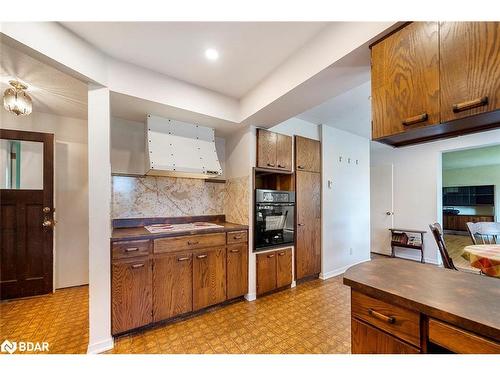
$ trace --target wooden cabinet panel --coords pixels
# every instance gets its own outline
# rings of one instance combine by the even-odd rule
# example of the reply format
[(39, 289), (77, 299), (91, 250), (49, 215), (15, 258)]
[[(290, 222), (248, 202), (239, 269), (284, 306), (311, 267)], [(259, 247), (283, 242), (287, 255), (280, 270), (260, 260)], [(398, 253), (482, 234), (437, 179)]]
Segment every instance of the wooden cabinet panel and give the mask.
[(276, 251), (277, 257), (277, 268), (276, 272), (277, 274), (276, 279), (277, 289), (291, 284), (292, 282), (292, 249), (288, 249), (280, 250)]
[(385, 39), (374, 45), (371, 51), (372, 67), (372, 138), (376, 139), (400, 133), (422, 126), (440, 123), (439, 92), (439, 36), (437, 22), (413, 22)]
[(213, 248), (211, 249), (203, 250), (193, 253), (193, 311), (222, 302), (226, 299), (226, 248)]
[(130, 258), (140, 256), (146, 256), (150, 254), (151, 240), (136, 240), (134, 241), (121, 241), (112, 243), (112, 259), (119, 259)]
[(420, 314), (416, 312), (372, 298), (353, 290), (351, 294), (351, 311), (353, 316), (372, 324), (383, 330), (416, 346), (420, 346)]
[(151, 261), (147, 258), (136, 258), (132, 260), (123, 260), (112, 262), (112, 334), (117, 334), (142, 326), (146, 325), (152, 322), (152, 286)]
[(257, 266), (256, 274), (257, 278), (257, 294), (261, 295), (262, 294), (273, 290), (277, 288), (276, 257), (276, 253), (274, 252), (267, 253), (257, 254), (256, 258)]
[(277, 134), (277, 148), (276, 155), (277, 153), (276, 165), (278, 169), (290, 171), (292, 170), (292, 137), (285, 135), (281, 134)]
[(386, 333), (360, 321), (352, 317), (351, 322), (351, 350), (352, 354), (418, 354), (420, 351), (416, 348), (397, 339)]
[(305, 137), (295, 136), (295, 164), (297, 172), (298, 171), (321, 172), (321, 144), (319, 141), (306, 138)]
[(295, 252), (296, 262), (296, 278), (299, 279), (309, 276), (319, 274), (321, 269), (321, 196), (320, 192), (321, 188), (321, 175), (316, 173), (296, 171), (296, 189), (297, 193), (296, 200), (297, 219), (296, 236), (296, 247)]
[(245, 229), (244, 231), (240, 231), (228, 232), (227, 235), (227, 244), (247, 243), (248, 239), (248, 233)]
[[(440, 22), (440, 89), (441, 111), (441, 123), (500, 108), (500, 22)], [(481, 99), (487, 97), (487, 103)]]
[(208, 247), (223, 246), (226, 244), (226, 233), (214, 233), (212, 234), (205, 234), (186, 236), (180, 236), (156, 239), (154, 241), (154, 253), (162, 253), (204, 248)]
[(231, 245), (227, 246), (227, 299), (235, 298), (246, 294), (248, 290), (248, 246), (246, 242), (241, 244)]
[(193, 255), (190, 253), (181, 253), (173, 255), (166, 255), (158, 256), (154, 259), (153, 276), (153, 321), (159, 321), (170, 318), (174, 316), (192, 311), (193, 276), (192, 269), (193, 265), (192, 260)]
[(264, 168), (277, 168), (276, 161), (277, 163), (277, 141), (278, 137), (277, 133), (272, 132), (262, 129), (257, 129), (257, 166)]
[(474, 223), (479, 222), (494, 222), (494, 216), (489, 216), (467, 215), (443, 215), (443, 225), (444, 229), (450, 230), (461, 231), (467, 231), (466, 222), (472, 222)]

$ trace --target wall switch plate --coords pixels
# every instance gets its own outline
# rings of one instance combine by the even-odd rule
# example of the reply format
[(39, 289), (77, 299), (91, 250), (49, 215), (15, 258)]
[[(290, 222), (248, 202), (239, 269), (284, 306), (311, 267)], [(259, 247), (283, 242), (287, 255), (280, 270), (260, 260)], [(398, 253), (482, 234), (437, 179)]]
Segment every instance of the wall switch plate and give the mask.
[(329, 189), (331, 189), (333, 185), (333, 180), (328, 180), (327, 184)]

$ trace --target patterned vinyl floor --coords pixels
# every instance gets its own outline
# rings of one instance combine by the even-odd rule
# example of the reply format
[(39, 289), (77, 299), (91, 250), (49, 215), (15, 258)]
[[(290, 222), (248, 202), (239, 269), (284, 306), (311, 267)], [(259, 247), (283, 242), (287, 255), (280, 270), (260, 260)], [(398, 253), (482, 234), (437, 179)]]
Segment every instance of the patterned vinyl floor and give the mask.
[[(183, 321), (161, 326), (116, 339), (114, 348), (111, 353), (350, 353), (350, 307), (349, 288), (342, 284), (342, 276), (325, 281), (317, 280), (301, 284), (294, 288), (260, 298), (253, 302), (240, 301)], [(12, 341), (49, 341), (50, 353), (85, 353), (88, 341), (88, 286), (58, 290), (53, 295), (0, 303), (1, 328), (0, 340), (8, 339)]]

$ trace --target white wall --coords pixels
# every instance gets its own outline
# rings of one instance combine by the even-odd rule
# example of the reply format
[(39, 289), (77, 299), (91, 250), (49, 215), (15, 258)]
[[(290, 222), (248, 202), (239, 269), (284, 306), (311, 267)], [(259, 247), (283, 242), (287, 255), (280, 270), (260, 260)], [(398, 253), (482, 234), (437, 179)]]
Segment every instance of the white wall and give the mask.
[[(394, 164), (394, 226), (403, 228), (429, 230), (428, 225), (435, 222), (442, 222), (442, 152), (496, 144), (500, 143), (500, 129), (491, 131), (417, 145), (399, 148), (393, 148), (379, 144), (372, 146), (371, 159), (371, 165), (388, 164)], [(439, 261), (437, 247), (429, 231), (425, 237), (425, 261), (436, 263)], [(401, 249), (398, 254), (405, 257), (417, 259), (419, 255), (414, 252)], [(371, 186), (372, 194), (378, 186)]]
[[(322, 124), (321, 129), (322, 153), (322, 267), (321, 278), (327, 278), (342, 273), (350, 266), (370, 259), (370, 157), (369, 140), (363, 137), (328, 126)], [(333, 182), (331, 188), (327, 187), (329, 179)], [(338, 160), (342, 156), (342, 161)]]
[(304, 120), (294, 117), (270, 128), (269, 130), (275, 132), (292, 136), (295, 135), (299, 135), (304, 137), (313, 139), (320, 140), (320, 126)]
[(2, 128), (50, 133), (55, 135), (54, 171), (55, 175), (54, 193), (55, 197), (55, 215), (57, 222), (55, 229), (54, 262), (55, 266), (54, 279), (55, 288), (59, 288), (88, 284), (88, 186), (87, 163), (87, 122), (83, 120), (36, 112), (27, 117), (17, 117), (1, 110)]

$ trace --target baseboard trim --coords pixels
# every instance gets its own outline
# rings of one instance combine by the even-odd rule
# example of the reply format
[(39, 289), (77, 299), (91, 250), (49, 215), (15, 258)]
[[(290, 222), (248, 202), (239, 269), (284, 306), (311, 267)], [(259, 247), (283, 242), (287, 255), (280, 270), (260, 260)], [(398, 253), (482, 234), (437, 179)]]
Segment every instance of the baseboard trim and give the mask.
[(87, 354), (98, 354), (104, 352), (113, 348), (114, 346), (114, 341), (112, 337), (109, 338), (92, 344), (88, 344)]
[(320, 273), (319, 278), (322, 280), (326, 280), (333, 277), (343, 274), (347, 269), (355, 265), (366, 262), (371, 260), (369, 258), (364, 260), (356, 262), (352, 264), (341, 267), (325, 273)]
[(248, 301), (252, 301), (256, 300), (256, 293), (249, 293), (244, 296), (244, 298)]
[[(420, 263), (421, 259), (421, 257), (417, 255), (418, 256), (415, 256), (407, 254), (398, 254), (394, 257), (397, 258), (408, 260), (415, 261)], [(426, 264), (440, 265), (440, 264), (436, 259), (428, 258), (427, 259), (424, 255), (424, 260)]]
[(297, 281), (293, 280), (290, 287), (292, 288), (296, 287), (296, 282)]

